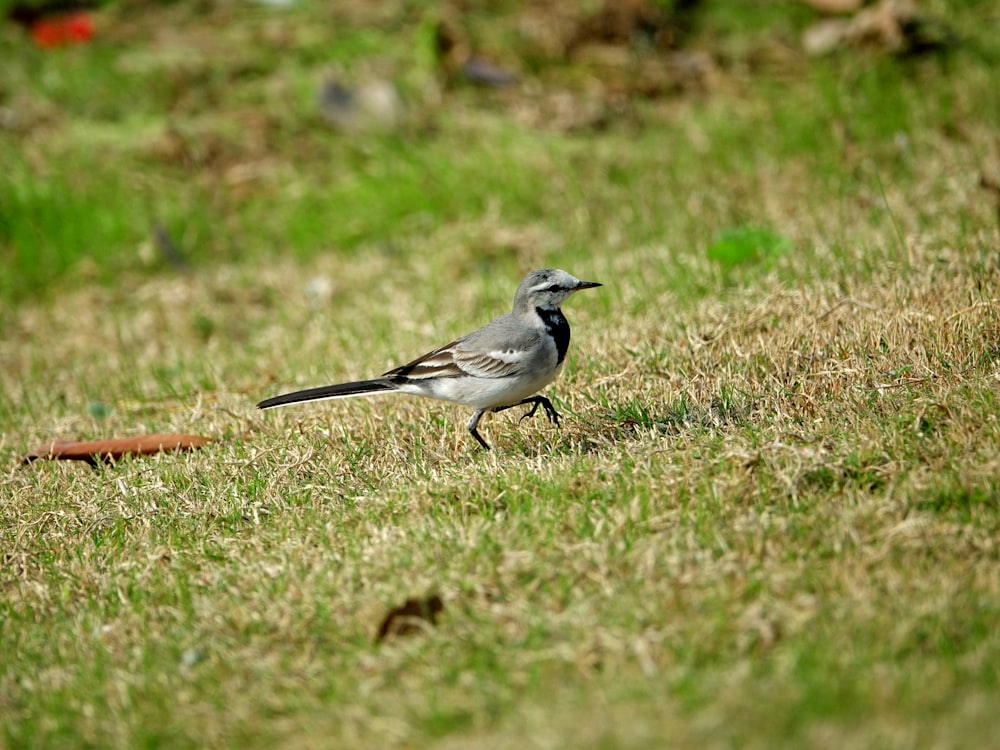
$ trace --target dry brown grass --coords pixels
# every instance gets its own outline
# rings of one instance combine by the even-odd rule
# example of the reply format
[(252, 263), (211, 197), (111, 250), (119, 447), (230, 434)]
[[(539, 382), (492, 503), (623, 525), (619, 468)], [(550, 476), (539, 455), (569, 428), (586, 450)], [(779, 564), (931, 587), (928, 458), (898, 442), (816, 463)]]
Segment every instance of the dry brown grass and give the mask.
[[(554, 747), (570, 734), (587, 744), (648, 745), (669, 734), (681, 744), (762, 746), (783, 735), (816, 746), (830, 742), (901, 747), (937, 740), (958, 747), (992, 721), (980, 675), (1000, 645), (983, 624), (1000, 590), (997, 560), (997, 268), (958, 250), (913, 240), (906, 260), (863, 278), (843, 272), (791, 285), (764, 275), (686, 309), (636, 295), (651, 288), (641, 271), (657, 250), (593, 261), (596, 278), (612, 278), (605, 313), (577, 298), (569, 312), (577, 333), (571, 369), (554, 390), (571, 416), (562, 429), (500, 417), (487, 424), (497, 452), (479, 456), (467, 440), (460, 409), (404, 398), (348, 403), (261, 416), (251, 402), (273, 390), (375, 372), (459, 329), (464, 303), (483, 295), (483, 282), (462, 284), (437, 331), (424, 323), (436, 307), (383, 258), (353, 260), (351, 285), (339, 281), (346, 262), (328, 257), (309, 269), (222, 270), (214, 277), (147, 284), (132, 294), (90, 289), (21, 316), (19, 334), (32, 341), (62, 319), (61, 336), (20, 348), (22, 373), (6, 369), (8, 393), (31, 378), (30, 401), (5, 439), (8, 457), (43, 438), (159, 430), (200, 431), (220, 441), (198, 455), (132, 462), (98, 473), (57, 465), (11, 470), (4, 479), (7, 605), (36, 630), (12, 638), (44, 668), (29, 678), (7, 674), (4, 692), (23, 702), (42, 691), (69, 696), (61, 709), (82, 738), (131, 745), (151, 719), (166, 735), (218, 746), (260, 737), (266, 744), (424, 744), (441, 730), (452, 744)], [(447, 606), (435, 635), (378, 648), (370, 643), (381, 616), (409, 595), (440, 592)], [(868, 718), (800, 720), (772, 715), (753, 695), (822, 716), (820, 680), (859, 681), (842, 700), (873, 703)], [(410, 328), (369, 304), (378, 295), (418, 311)], [(316, 301), (301, 292), (318, 273), (331, 278), (331, 299)], [(108, 400), (114, 411), (103, 423), (81, 415), (83, 403)], [(199, 315), (212, 316), (214, 333), (200, 339)]]

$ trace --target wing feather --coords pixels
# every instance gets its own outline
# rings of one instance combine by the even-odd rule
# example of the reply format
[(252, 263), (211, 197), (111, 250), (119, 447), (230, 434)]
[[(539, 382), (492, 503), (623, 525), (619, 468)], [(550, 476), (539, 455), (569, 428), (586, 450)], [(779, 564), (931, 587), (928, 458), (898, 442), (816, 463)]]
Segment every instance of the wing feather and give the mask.
[(473, 377), (491, 379), (515, 377), (540, 366), (539, 355), (546, 350), (541, 345), (542, 331), (525, 326), (508, 314), (466, 336), (451, 342), (387, 373), (382, 376), (397, 382), (423, 379)]
[(463, 347), (460, 339), (431, 352), (409, 363), (384, 373), (383, 377), (394, 379), (418, 380), (422, 379), (460, 377), (501, 378), (515, 376), (523, 371), (528, 357), (528, 352), (512, 348), (487, 352), (471, 350)]

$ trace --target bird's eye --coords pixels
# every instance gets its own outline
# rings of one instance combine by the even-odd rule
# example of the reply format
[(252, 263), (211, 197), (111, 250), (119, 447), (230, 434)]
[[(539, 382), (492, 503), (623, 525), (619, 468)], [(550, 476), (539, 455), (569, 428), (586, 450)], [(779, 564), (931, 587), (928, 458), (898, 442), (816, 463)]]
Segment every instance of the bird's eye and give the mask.
[(561, 286), (557, 284), (553, 284), (546, 288), (544, 291), (549, 292), (557, 292), (561, 290)]

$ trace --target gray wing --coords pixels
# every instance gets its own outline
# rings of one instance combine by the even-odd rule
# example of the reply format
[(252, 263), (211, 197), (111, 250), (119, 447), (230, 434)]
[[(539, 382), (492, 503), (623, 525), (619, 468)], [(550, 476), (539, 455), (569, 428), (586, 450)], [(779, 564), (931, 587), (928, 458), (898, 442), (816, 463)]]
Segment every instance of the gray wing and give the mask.
[(516, 323), (512, 316), (506, 315), (464, 337), (432, 351), (413, 361), (385, 373), (383, 377), (414, 379), (469, 376), (485, 378), (500, 378), (516, 376), (533, 366), (541, 346), (541, 332)]

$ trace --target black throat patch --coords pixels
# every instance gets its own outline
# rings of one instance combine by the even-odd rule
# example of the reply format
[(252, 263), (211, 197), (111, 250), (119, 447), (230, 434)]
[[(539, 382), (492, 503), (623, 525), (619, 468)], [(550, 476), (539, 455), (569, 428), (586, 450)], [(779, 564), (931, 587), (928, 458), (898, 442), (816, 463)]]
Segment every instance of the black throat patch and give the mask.
[(547, 333), (553, 337), (557, 350), (557, 364), (561, 364), (564, 360), (570, 341), (570, 328), (567, 320), (559, 309), (550, 309), (536, 308), (536, 312), (544, 323)]

